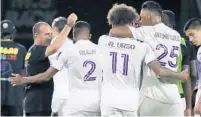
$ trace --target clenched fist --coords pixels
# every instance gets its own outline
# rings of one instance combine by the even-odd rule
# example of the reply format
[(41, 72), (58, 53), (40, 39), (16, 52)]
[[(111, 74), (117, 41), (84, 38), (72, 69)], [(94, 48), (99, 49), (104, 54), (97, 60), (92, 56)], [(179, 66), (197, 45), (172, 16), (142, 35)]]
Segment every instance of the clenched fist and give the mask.
[(67, 25), (69, 25), (70, 27), (74, 27), (73, 26), (77, 20), (78, 18), (76, 14), (75, 13), (71, 13), (68, 17), (67, 20)]

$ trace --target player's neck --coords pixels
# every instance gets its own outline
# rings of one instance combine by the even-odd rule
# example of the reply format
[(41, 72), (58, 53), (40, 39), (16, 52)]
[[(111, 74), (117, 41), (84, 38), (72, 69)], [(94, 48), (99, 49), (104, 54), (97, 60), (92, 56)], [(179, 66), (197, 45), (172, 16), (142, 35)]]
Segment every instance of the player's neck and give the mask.
[(36, 39), (34, 39), (34, 45), (45, 45), (43, 44), (39, 41)]
[(81, 41), (83, 40), (86, 41), (90, 39), (87, 38), (80, 38), (82, 39), (77, 39), (77, 41)]
[(162, 23), (161, 18), (156, 16), (157, 17), (152, 18), (152, 25), (154, 25)]

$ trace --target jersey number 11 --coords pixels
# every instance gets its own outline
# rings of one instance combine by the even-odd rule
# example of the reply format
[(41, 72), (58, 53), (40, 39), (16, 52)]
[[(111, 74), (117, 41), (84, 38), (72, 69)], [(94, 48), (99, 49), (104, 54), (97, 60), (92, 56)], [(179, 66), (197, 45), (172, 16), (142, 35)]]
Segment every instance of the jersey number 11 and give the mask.
[[(128, 67), (129, 55), (127, 54), (121, 54), (121, 58), (123, 59), (123, 75), (126, 76), (127, 76), (128, 72)], [(118, 59), (117, 55), (118, 56), (117, 52), (110, 52), (110, 56), (112, 56), (112, 72), (115, 73), (116, 73), (117, 69), (117, 57)]]

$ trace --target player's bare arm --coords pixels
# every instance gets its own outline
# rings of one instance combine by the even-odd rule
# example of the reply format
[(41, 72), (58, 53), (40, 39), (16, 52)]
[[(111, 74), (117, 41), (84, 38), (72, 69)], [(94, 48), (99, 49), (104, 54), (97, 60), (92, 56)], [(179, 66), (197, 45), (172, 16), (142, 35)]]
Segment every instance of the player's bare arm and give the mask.
[(187, 80), (189, 76), (188, 71), (188, 69), (187, 69), (180, 73), (175, 72), (164, 67), (161, 67), (161, 66), (157, 60), (155, 60), (151, 62), (147, 65), (154, 71), (154, 72), (157, 76), (162, 77), (177, 79), (183, 80)]
[[(191, 102), (192, 98), (191, 97), (192, 93), (191, 86), (191, 80), (189, 77), (186, 82), (182, 83), (182, 86), (184, 91), (184, 95), (186, 103), (186, 108), (184, 112), (186, 116), (191, 116), (191, 107), (192, 109), (191, 104), (192, 106)], [(183, 70), (188, 69), (191, 67), (188, 65), (183, 65), (182, 68)]]
[(196, 73), (198, 73), (196, 64), (196, 60), (191, 60), (190, 63), (190, 73), (191, 83), (192, 91), (193, 91), (196, 84), (198, 78), (198, 74)]
[(109, 36), (116, 37), (129, 38), (133, 38), (133, 35), (130, 29), (126, 26), (117, 26), (115, 27), (114, 27), (110, 30), (109, 35)]
[(63, 29), (60, 34), (56, 37), (55, 36), (55, 41), (50, 45), (47, 47), (45, 54), (47, 56), (49, 56), (55, 53), (62, 45), (64, 41), (69, 34), (71, 30), (77, 19), (77, 15), (73, 13), (71, 14), (70, 14), (67, 20), (67, 24)]
[(9, 80), (13, 86), (25, 84), (30, 83), (36, 83), (49, 81), (49, 80), (59, 71), (53, 67), (49, 67), (49, 69), (45, 72), (32, 76), (26, 77), (21, 76), (23, 75), (17, 74), (13, 74), (13, 77), (9, 77)]

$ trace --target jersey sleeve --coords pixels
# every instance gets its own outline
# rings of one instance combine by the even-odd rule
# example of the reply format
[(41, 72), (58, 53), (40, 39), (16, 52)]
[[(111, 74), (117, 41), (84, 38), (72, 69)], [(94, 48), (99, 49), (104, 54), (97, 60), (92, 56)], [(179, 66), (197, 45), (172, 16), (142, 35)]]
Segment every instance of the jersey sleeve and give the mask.
[(62, 51), (59, 51), (55, 53), (54, 54), (49, 56), (48, 59), (49, 57), (50, 64), (51, 64), (57, 61), (57, 57), (59, 54), (60, 52), (60, 55)]
[(57, 57), (59, 53), (65, 52), (65, 50), (73, 45), (73, 44), (72, 40), (71, 40), (67, 38), (64, 43), (61, 47), (55, 54), (51, 55), (48, 57), (50, 61), (50, 63), (55, 62), (53, 61), (57, 61)]
[(134, 27), (130, 26), (129, 27), (130, 31), (131, 29), (132, 34), (135, 39), (141, 39), (139, 40), (144, 41), (143, 38), (144, 40), (144, 36), (143, 32), (142, 27), (138, 28), (138, 29)]
[(140, 41), (145, 41), (145, 42), (150, 40), (147, 40), (147, 38), (151, 32), (151, 27), (147, 26), (143, 26), (138, 28), (136, 28), (129, 26), (129, 30), (130, 29), (132, 33), (134, 38), (137, 39), (142, 40)]
[(25, 63), (25, 59), (27, 52), (26, 48), (24, 47), (22, 47), (21, 50), (21, 54), (23, 62), (22, 61), (23, 70), (25, 68), (25, 64), (23, 63)]
[(154, 39), (153, 34), (154, 36), (153, 32), (153, 28), (149, 26), (143, 26), (139, 28), (135, 28), (130, 26), (129, 27), (133, 35), (133, 38), (139, 41), (141, 41), (147, 43), (149, 46), (150, 44), (150, 46), (154, 51), (154, 49), (156, 46), (155, 39), (154, 41), (153, 37)]
[(98, 40), (98, 44), (99, 46), (103, 45), (104, 40), (106, 39), (107, 35), (103, 35), (101, 36), (100, 36)]
[(57, 69), (58, 70), (64, 69), (62, 68), (66, 65), (64, 64), (67, 64), (68, 55), (69, 55), (68, 51), (64, 51), (66, 52), (58, 52), (56, 56), (51, 62), (51, 66)]
[(189, 65), (190, 61), (190, 53), (188, 47), (182, 44), (181, 43), (181, 48), (182, 56), (183, 60), (182, 58), (182, 65)]
[(148, 64), (152, 61), (156, 60), (156, 57), (154, 52), (149, 45), (146, 45), (146, 52), (144, 60), (145, 64)]
[(35, 49), (36, 50), (31, 51), (32, 58), (33, 56), (34, 58), (32, 59), (37, 60), (41, 61), (46, 59), (49, 58), (45, 56), (45, 51), (46, 53), (47, 46), (35, 46), (34, 50)]

